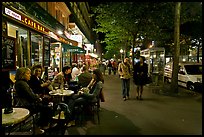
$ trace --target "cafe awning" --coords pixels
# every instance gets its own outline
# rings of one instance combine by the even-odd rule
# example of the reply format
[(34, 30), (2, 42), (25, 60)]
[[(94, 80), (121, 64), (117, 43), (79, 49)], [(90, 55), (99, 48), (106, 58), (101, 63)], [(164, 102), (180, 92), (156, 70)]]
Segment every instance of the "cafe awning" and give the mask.
[(84, 54), (87, 52), (82, 48), (77, 46), (73, 46), (68, 44), (64, 44), (63, 42), (62, 46), (63, 48), (63, 52), (69, 52), (77, 54)]

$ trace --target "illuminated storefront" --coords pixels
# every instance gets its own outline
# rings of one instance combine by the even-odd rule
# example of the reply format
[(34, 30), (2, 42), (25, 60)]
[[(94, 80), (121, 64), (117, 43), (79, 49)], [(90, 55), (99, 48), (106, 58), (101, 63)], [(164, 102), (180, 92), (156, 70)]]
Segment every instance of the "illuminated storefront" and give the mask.
[(29, 67), (35, 64), (40, 64), (45, 67), (49, 66), (50, 48), (50, 38), (48, 35), (50, 31), (49, 29), (48, 29), (37, 21), (18, 11), (13, 8), (9, 8), (5, 6), (3, 6), (3, 23), (1, 24), (6, 24), (6, 28), (5, 33), (3, 33), (4, 36), (13, 37), (16, 41), (16, 52), (15, 50), (16, 56), (16, 67)]

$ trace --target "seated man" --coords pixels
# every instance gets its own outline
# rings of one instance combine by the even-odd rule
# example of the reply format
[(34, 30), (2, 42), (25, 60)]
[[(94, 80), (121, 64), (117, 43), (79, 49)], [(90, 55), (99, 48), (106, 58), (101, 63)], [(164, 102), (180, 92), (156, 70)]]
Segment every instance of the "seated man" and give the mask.
[(71, 67), (70, 66), (66, 66), (62, 68), (62, 72), (58, 73), (54, 78), (51, 84), (53, 86), (54, 90), (55, 88), (59, 88), (63, 89), (65, 84), (68, 83), (69, 83), (69, 82), (71, 78), (72, 77), (68, 77), (70, 73), (71, 75)]
[(87, 87), (90, 82), (92, 78), (92, 74), (88, 71), (88, 67), (86, 65), (82, 67), (82, 72), (78, 77), (78, 83), (79, 87), (83, 88), (81, 87)]

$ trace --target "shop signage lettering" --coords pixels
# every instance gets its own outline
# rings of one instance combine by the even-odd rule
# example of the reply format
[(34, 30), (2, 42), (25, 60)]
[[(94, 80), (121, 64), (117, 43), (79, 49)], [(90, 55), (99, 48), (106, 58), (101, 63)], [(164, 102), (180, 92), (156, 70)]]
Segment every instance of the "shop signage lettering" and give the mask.
[(21, 21), (21, 15), (20, 15), (13, 11), (5, 7), (5, 14), (6, 14), (16, 19)]
[(69, 52), (78, 52), (80, 50), (76, 49), (68, 49)]
[(49, 33), (49, 30), (44, 27), (38, 23), (27, 17), (22, 16), (21, 21), (28, 26), (34, 28), (36, 30), (40, 31), (44, 33)]
[(65, 43), (68, 44), (70, 43), (64, 39), (65, 38), (59, 37), (59, 39), (60, 41)]
[(49, 34), (49, 30), (44, 27), (35, 21), (23, 15), (21, 15), (5, 7), (5, 14), (6, 14), (20, 21), (27, 26), (28, 26), (36, 30), (47, 34), (48, 32)]

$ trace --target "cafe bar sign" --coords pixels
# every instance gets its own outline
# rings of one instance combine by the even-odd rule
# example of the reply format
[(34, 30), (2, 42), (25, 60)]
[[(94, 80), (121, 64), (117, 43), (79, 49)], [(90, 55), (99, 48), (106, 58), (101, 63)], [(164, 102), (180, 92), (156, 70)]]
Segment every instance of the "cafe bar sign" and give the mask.
[(5, 7), (5, 14), (20, 21), (27, 26), (28, 26), (38, 31), (48, 34), (49, 32), (49, 30), (41, 25), (35, 21), (23, 15), (21, 15)]

